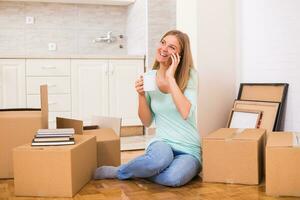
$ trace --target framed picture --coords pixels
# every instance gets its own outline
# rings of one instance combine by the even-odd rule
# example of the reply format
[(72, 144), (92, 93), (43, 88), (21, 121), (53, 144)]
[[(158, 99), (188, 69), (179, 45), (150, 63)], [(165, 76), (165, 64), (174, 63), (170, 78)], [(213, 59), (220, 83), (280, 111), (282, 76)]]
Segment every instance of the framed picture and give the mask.
[(285, 100), (287, 95), (288, 85), (287, 83), (241, 83), (240, 86), (238, 96), (238, 100), (245, 100), (273, 102), (284, 103)]
[(289, 84), (287, 83), (241, 83), (240, 86), (237, 100), (252, 101), (276, 102), (280, 104), (279, 105), (276, 121), (273, 130), (276, 131), (282, 130), (283, 115), (285, 107), (286, 100)]
[(237, 110), (232, 109), (234, 110), (231, 110), (227, 126), (229, 128), (259, 128), (260, 124), (261, 115), (262, 113), (261, 111), (247, 110), (235, 109)]
[(263, 128), (270, 132), (274, 130), (278, 113), (280, 103), (276, 102), (267, 102), (251, 101), (247, 101), (235, 100), (233, 108), (234, 110), (238, 109), (247, 110), (257, 111), (261, 111), (261, 117), (260, 128)]

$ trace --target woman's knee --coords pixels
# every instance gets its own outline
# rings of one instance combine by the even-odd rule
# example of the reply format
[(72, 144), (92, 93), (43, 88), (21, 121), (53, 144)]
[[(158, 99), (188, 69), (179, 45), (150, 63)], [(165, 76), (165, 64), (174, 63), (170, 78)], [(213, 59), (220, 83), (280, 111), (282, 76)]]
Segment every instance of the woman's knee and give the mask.
[(156, 181), (161, 184), (172, 187), (179, 187), (186, 184), (187, 183), (195, 177), (199, 172), (201, 165), (198, 160), (192, 157), (182, 155), (184, 156), (179, 156), (182, 157), (174, 161), (168, 169), (159, 176), (157, 177)]
[(156, 170), (163, 169), (170, 165), (170, 164), (174, 158), (173, 152), (171, 147), (167, 144), (165, 142), (157, 141), (158, 142), (154, 142), (147, 151), (145, 156), (146, 156), (148, 161), (147, 164), (148, 165), (145, 165), (146, 170)]
[(145, 170), (150, 171), (154, 171), (154, 174), (158, 174), (159, 173), (169, 166), (173, 159), (173, 157), (171, 156), (163, 156), (159, 159), (152, 159), (150, 158), (148, 162), (145, 166)]
[(162, 184), (166, 186), (173, 187), (179, 187), (184, 185), (189, 182), (192, 178), (188, 178), (188, 180), (185, 176), (184, 178), (181, 174), (169, 174), (169, 175), (165, 177), (165, 179)]

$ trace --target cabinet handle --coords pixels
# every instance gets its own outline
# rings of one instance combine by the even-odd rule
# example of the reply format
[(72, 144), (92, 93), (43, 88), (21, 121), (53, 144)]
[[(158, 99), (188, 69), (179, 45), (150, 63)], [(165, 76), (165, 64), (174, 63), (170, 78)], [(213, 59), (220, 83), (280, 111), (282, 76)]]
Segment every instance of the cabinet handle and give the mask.
[(49, 84), (48, 87), (56, 87), (56, 84)]
[(111, 71), (110, 69), (110, 75), (113, 75), (114, 73), (114, 67), (112, 66), (110, 67)]
[(57, 104), (57, 102), (48, 102), (48, 105), (53, 105)]
[(109, 69), (106, 65), (105, 72), (106, 77), (108, 74)]
[(56, 69), (56, 67), (54, 66), (43, 66), (42, 69), (46, 69), (44, 70), (49, 69)]

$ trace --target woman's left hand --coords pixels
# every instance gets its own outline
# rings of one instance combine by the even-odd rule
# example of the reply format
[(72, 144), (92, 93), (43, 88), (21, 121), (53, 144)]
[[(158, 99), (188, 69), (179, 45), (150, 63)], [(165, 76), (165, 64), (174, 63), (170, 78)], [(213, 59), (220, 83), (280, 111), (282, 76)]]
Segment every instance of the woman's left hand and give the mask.
[(166, 73), (166, 77), (169, 78), (174, 78), (175, 73), (179, 63), (180, 63), (180, 57), (178, 53), (175, 54), (174, 52), (173, 54), (171, 54), (172, 63), (171, 64), (167, 70)]

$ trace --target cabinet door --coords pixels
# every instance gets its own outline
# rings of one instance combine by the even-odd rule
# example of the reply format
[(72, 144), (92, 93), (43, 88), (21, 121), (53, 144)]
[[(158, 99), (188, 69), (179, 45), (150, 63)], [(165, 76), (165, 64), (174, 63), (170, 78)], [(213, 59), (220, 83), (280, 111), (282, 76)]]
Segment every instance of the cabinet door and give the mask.
[(108, 62), (104, 60), (72, 60), (71, 63), (72, 97), (72, 117), (78, 119), (82, 119), (85, 124), (89, 124), (93, 115), (97, 115), (108, 116)]
[(109, 95), (109, 101), (110, 105), (109, 108), (110, 116), (117, 117), (122, 117), (122, 125), (124, 126), (137, 125), (141, 125), (138, 115), (138, 97), (135, 88), (135, 82), (138, 77), (144, 72), (144, 60), (111, 60), (109, 67), (109, 88), (110, 86)]
[(25, 108), (26, 106), (25, 83), (25, 60), (23, 59), (0, 59), (0, 108)]

